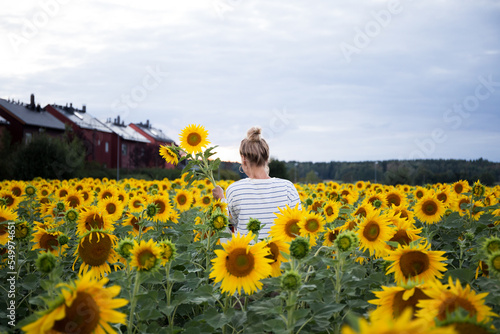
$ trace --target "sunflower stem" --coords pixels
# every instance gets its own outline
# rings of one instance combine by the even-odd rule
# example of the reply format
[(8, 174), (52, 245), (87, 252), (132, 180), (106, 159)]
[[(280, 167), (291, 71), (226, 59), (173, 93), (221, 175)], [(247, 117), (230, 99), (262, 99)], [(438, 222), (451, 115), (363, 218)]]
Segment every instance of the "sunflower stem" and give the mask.
[[(170, 309), (171, 303), (171, 294), (172, 296), (173, 283), (170, 279), (170, 273), (171, 263), (172, 262), (168, 261), (165, 267), (166, 277), (167, 286), (166, 291), (167, 304), (167, 308)], [(169, 325), (171, 332), (173, 332), (174, 322), (175, 310), (173, 310), (166, 316), (168, 317)]]
[(287, 329), (288, 333), (293, 333), (293, 330), (295, 326), (294, 317), (294, 312), (296, 305), (296, 298), (297, 296), (295, 291), (291, 291), (288, 296), (286, 304), (287, 314)]
[(129, 317), (129, 321), (127, 331), (128, 334), (132, 334), (133, 332), (133, 321), (135, 309), (137, 301), (136, 296), (138, 293), (140, 284), (139, 279), (141, 271), (137, 271), (134, 286), (131, 303), (131, 305)]

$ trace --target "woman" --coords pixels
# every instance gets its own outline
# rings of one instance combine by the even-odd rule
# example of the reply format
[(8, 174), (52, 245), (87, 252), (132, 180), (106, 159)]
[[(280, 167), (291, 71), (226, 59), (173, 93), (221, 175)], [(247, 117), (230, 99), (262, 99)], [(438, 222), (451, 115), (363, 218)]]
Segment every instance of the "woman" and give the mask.
[[(275, 213), (279, 213), (279, 208), (294, 207), (298, 204), (300, 209), (301, 204), (298, 193), (292, 182), (278, 178), (272, 178), (268, 175), (269, 171), (268, 163), (269, 161), (269, 147), (267, 143), (261, 136), (261, 129), (257, 127), (253, 127), (247, 131), (247, 137), (241, 141), (240, 147), (241, 167), (248, 178), (237, 181), (233, 183), (227, 188), (226, 197), (231, 224), (235, 232), (239, 232), (242, 234), (248, 234), (247, 225), (250, 218), (257, 219), (261, 222), (262, 228), (259, 233), (259, 239), (263, 239), (267, 237), (276, 217)], [(213, 189), (213, 194), (215, 198), (224, 200), (224, 191), (219, 185)]]

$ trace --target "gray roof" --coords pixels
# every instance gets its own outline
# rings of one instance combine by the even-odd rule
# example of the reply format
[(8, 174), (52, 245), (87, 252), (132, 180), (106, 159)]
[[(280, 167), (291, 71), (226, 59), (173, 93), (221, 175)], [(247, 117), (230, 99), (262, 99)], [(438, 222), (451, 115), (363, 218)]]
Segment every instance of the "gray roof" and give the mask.
[(72, 122), (81, 128), (86, 129), (95, 130), (103, 132), (111, 133), (112, 131), (110, 129), (97, 119), (90, 115), (85, 111), (76, 109), (72, 107), (65, 107), (58, 105), (52, 105), (50, 106), (67, 118)]
[(148, 124), (149, 122), (145, 124), (141, 123), (135, 123), (136, 127), (137, 126), (147, 134), (156, 140), (159, 141), (168, 143), (169, 142), (174, 142), (172, 139), (162, 132), (162, 130), (153, 127)]
[(60, 121), (52, 115), (43, 109), (31, 108), (26, 104), (20, 104), (2, 99), (0, 99), (0, 106), (7, 110), (17, 118), (21, 120), (24, 124), (39, 127), (56, 129), (65, 131), (65, 127), (64, 123)]
[(120, 137), (125, 140), (140, 142), (147, 143), (151, 142), (144, 136), (128, 125), (126, 126), (122, 123), (112, 122), (110, 120), (101, 123), (104, 125), (109, 128), (109, 129)]

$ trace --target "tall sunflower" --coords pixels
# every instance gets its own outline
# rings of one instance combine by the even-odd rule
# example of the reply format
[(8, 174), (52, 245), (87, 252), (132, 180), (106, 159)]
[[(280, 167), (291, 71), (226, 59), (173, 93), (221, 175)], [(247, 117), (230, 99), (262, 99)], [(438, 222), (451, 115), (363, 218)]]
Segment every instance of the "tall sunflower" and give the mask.
[(77, 280), (69, 284), (62, 284), (62, 288), (59, 294), (55, 299), (56, 301), (48, 310), (41, 312), (38, 319), (22, 328), (27, 334), (42, 333), (60, 333), (67, 332), (70, 328), (72, 333), (117, 333), (109, 323), (115, 323), (126, 324), (126, 315), (116, 310), (129, 302), (125, 299), (115, 298), (119, 295), (121, 287), (117, 285), (108, 287), (103, 287), (110, 281), (106, 278), (97, 280), (89, 273), (82, 276), (79, 276)]
[(122, 216), (125, 205), (126, 204), (120, 201), (119, 201), (117, 196), (110, 196), (112, 197), (107, 197), (99, 201), (97, 206), (100, 210), (100, 211), (104, 213), (108, 216), (110, 220), (115, 221), (119, 220)]
[(147, 204), (147, 199), (144, 195), (135, 193), (133, 195), (128, 198), (128, 200), (127, 207), (129, 211), (133, 213), (137, 212), (141, 212), (146, 208)]
[(250, 246), (250, 242), (254, 240), (254, 236), (251, 232), (246, 235), (241, 236), (238, 231), (237, 235), (233, 235), (232, 239), (226, 243), (222, 244), (223, 249), (215, 249), (216, 258), (212, 260), (213, 265), (210, 274), (210, 278), (213, 278), (215, 283), (221, 282), (221, 286), (222, 292), (227, 292), (231, 295), (237, 291), (240, 295), (242, 288), (246, 294), (251, 294), (261, 289), (262, 285), (261, 280), (268, 277), (272, 274), (272, 269), (271, 264), (273, 260), (268, 258), (269, 253), (269, 249), (264, 241)]
[(107, 231), (101, 230), (91, 230), (81, 237), (74, 255), (77, 255), (73, 264), (73, 269), (78, 259), (80, 258), (82, 262), (79, 270), (79, 274), (89, 272), (95, 277), (99, 278), (104, 276), (111, 271), (110, 265), (118, 261), (119, 257), (115, 250), (115, 248), (117, 241), (117, 237)]
[[(389, 241), (397, 242), (401, 245), (408, 245), (412, 242), (422, 238), (418, 235), (422, 232), (422, 228), (416, 228), (410, 220), (401, 218), (401, 213), (395, 214), (392, 212), (387, 212), (386, 216), (391, 224), (395, 227), (395, 233)], [(387, 247), (391, 248), (390, 246)]]
[(445, 262), (444, 251), (430, 251), (430, 245), (426, 243), (427, 244), (411, 245), (401, 245), (395, 250), (389, 251), (389, 255), (384, 258), (387, 261), (393, 262), (387, 268), (386, 275), (393, 273), (395, 274), (395, 281), (400, 282), (407, 283), (409, 279), (418, 280), (430, 281), (436, 278), (441, 278), (446, 268), (447, 264)]
[(201, 152), (204, 147), (211, 143), (207, 139), (208, 135), (208, 131), (204, 127), (200, 125), (196, 125), (192, 124), (183, 129), (180, 134), (180, 147), (184, 150), (189, 154)]
[(324, 237), (323, 247), (324, 246), (330, 247), (334, 245), (334, 242), (337, 237), (341, 232), (341, 227), (338, 227), (333, 229), (327, 228), (326, 234), (325, 232)]
[(271, 226), (270, 233), (273, 239), (281, 240), (285, 242), (289, 242), (296, 238), (300, 233), (300, 228), (298, 224), (302, 219), (303, 215), (303, 211), (298, 209), (298, 203), (294, 208), (290, 208), (287, 204), (286, 208), (278, 208), (280, 212), (274, 214), (278, 217), (274, 220), (274, 224), (275, 225)]
[(388, 191), (390, 192), (385, 193), (385, 205), (390, 208), (394, 206), (395, 207), (404, 207), (407, 205), (407, 201), (405, 193), (395, 188)]
[(13, 210), (16, 210), (18, 206), (22, 199), (22, 197), (15, 196), (8, 190), (0, 190), (0, 207), (4, 206)]
[(360, 248), (362, 251), (369, 250), (370, 255), (378, 257), (385, 255), (386, 249), (386, 241), (393, 237), (395, 230), (389, 225), (389, 221), (386, 216), (380, 215), (376, 210), (365, 217), (358, 226), (357, 232), (360, 242)]
[(45, 229), (41, 228), (39, 224), (34, 228), (35, 232), (33, 235), (33, 243), (32, 250), (41, 249), (44, 251), (57, 255), (58, 255), (60, 251), (62, 253), (69, 247), (66, 245), (60, 245), (58, 238), (62, 233), (58, 231), (49, 232)]
[(457, 195), (458, 195), (469, 192), (471, 189), (471, 188), (467, 180), (460, 180), (452, 184), (452, 191)]
[(460, 309), (472, 317), (476, 317), (478, 322), (488, 321), (495, 317), (499, 316), (492, 312), (490, 307), (485, 304), (485, 299), (488, 293), (484, 293), (476, 294), (468, 284), (463, 288), (459, 280), (454, 283), (450, 275), (447, 284), (443, 284), (439, 281), (430, 282), (431, 288), (426, 292), (430, 299), (420, 301), (417, 306), (421, 308), (417, 313), (417, 317), (421, 318), (433, 325), (435, 319), (442, 321), (446, 319), (447, 315)]
[(153, 195), (155, 196), (150, 196), (148, 199), (148, 203), (153, 204), (156, 206), (158, 210), (153, 218), (154, 221), (161, 221), (166, 222), (169, 218), (172, 210), (173, 210), (168, 196), (166, 195)]
[(323, 207), (323, 214), (325, 217), (327, 223), (331, 223), (332, 222), (338, 217), (340, 209), (340, 203), (335, 201), (329, 200), (328, 200)]
[[(131, 213), (126, 213), (124, 218), (122, 221), (122, 225), (125, 226), (129, 225), (132, 226), (132, 230), (128, 233), (136, 236), (140, 235), (139, 234), (140, 228), (139, 224), (139, 218), (135, 215)], [(142, 232), (140, 233), (144, 233), (153, 228), (152, 226), (143, 226), (142, 228)]]
[(165, 160), (166, 162), (171, 164), (176, 165), (178, 164), (178, 158), (179, 160), (177, 153), (168, 146), (164, 145), (160, 145), (159, 150), (160, 156), (162, 156)]
[(441, 201), (437, 199), (434, 193), (429, 192), (417, 201), (414, 207), (415, 216), (422, 222), (429, 224), (433, 224), (440, 221), (445, 212), (445, 206)]

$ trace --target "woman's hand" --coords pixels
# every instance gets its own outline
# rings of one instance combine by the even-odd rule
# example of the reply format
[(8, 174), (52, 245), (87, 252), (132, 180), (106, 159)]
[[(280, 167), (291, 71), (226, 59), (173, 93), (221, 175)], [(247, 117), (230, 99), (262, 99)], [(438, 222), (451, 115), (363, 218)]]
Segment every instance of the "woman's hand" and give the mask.
[(224, 198), (224, 193), (223, 189), (219, 186), (217, 186), (212, 189), (213, 198), (214, 197), (216, 199), (220, 199)]

